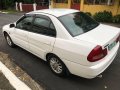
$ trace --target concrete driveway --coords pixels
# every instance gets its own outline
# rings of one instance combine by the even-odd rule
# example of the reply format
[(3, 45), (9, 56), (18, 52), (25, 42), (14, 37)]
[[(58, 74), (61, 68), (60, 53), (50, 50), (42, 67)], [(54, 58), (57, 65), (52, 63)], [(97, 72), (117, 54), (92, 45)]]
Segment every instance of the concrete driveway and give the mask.
[(62, 78), (58, 77), (51, 72), (46, 62), (43, 61), (35, 56), (24, 50), (19, 47), (14, 48), (10, 48), (6, 43), (4, 38), (1, 33), (1, 27), (6, 24), (10, 23), (18, 19), (20, 16), (19, 14), (15, 15), (9, 14), (0, 14), (0, 51), (4, 52), (5, 53), (9, 54), (13, 61), (29, 74), (34, 80), (40, 84), (42, 84), (46, 89), (47, 90), (120, 90), (120, 51), (119, 49), (118, 54), (114, 61), (107, 70), (103, 73), (101, 78), (97, 78), (99, 77), (90, 80), (79, 77), (72, 75), (68, 76), (70, 77)]

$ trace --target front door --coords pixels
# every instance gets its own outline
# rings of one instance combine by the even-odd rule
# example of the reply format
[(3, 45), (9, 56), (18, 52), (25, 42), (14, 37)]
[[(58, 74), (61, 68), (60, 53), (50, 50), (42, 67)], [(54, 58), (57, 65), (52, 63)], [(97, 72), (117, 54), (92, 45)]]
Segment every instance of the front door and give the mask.
[(18, 21), (16, 24), (16, 27), (14, 28), (12, 36), (13, 40), (13, 42), (16, 42), (14, 43), (22, 47), (23, 48), (28, 50), (29, 47), (28, 42), (28, 32), (30, 31), (33, 18), (32, 16), (24, 16), (19, 20)]
[(72, 10), (73, 9), (80, 10), (80, 4), (81, 0), (72, 0), (71, 5)]

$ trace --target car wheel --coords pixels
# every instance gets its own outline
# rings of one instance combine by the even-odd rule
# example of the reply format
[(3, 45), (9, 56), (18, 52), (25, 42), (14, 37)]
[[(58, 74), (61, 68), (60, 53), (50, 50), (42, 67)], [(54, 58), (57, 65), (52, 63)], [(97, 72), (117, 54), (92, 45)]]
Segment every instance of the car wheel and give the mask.
[(11, 47), (14, 47), (15, 45), (12, 41), (9, 35), (7, 34), (6, 33), (5, 38), (6, 40), (8, 45)]
[(56, 56), (53, 56), (49, 57), (49, 65), (53, 73), (54, 73), (59, 76), (65, 76), (67, 73), (67, 69), (63, 62), (57, 57)]

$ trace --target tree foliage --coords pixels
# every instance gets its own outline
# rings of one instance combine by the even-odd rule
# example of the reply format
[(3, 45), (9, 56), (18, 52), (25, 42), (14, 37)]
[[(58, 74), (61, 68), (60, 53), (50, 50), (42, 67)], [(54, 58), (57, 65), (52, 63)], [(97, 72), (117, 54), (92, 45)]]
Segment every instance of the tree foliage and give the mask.
[(20, 2), (30, 4), (34, 2), (34, 0), (15, 0), (16, 2)]
[(15, 4), (15, 2), (20, 2), (28, 4), (30, 4), (34, 2), (34, 0), (4, 0), (0, 1), (3, 2), (1, 4), (3, 5), (1, 5), (3, 9), (14, 8)]

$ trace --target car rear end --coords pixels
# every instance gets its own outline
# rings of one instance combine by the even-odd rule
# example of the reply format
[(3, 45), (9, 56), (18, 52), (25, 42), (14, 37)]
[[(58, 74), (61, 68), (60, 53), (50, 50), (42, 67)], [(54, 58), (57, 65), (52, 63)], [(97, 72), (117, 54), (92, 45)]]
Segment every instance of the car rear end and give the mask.
[(96, 51), (95, 52), (98, 54), (94, 56), (94, 54), (91, 60), (89, 57), (89, 56), (91, 53), (88, 55), (88, 62), (89, 60), (92, 64), (93, 62), (93, 65), (89, 67), (88, 68), (88, 72), (90, 72), (86, 74), (88, 74), (88, 78), (91, 77), (89, 78), (93, 78), (102, 73), (113, 61), (117, 54), (117, 52), (119, 48), (119, 43), (117, 38), (116, 40), (111, 43), (109, 43), (111, 44), (107, 46), (105, 50), (104, 48), (102, 52), (101, 50), (100, 53), (98, 53), (96, 52), (100, 52), (98, 51), (100, 50)]
[[(84, 41), (96, 44), (96, 46), (91, 50), (87, 56), (87, 57), (86, 61), (90, 63), (86, 65), (78, 64), (80, 65), (74, 65), (79, 67), (76, 68), (81, 68), (83, 69), (82, 74), (81, 71), (78, 75), (79, 75), (83, 74), (81, 75), (86, 78), (93, 78), (102, 73), (113, 61), (117, 54), (117, 52), (119, 48), (120, 31), (120, 29), (118, 28), (113, 27), (104, 25), (101, 25), (99, 26), (93, 30), (82, 35), (80, 35), (74, 38), (80, 41)], [(105, 30), (102, 30), (103, 29)]]

